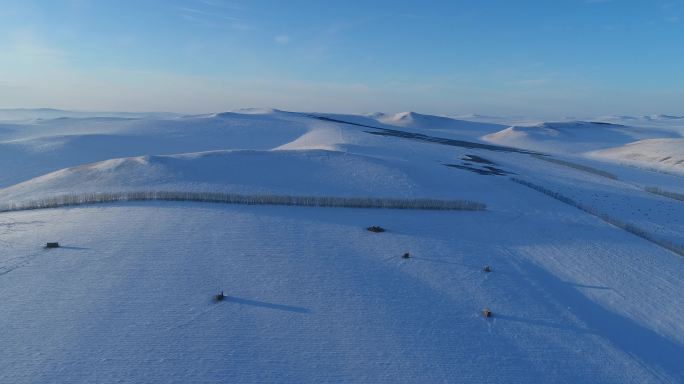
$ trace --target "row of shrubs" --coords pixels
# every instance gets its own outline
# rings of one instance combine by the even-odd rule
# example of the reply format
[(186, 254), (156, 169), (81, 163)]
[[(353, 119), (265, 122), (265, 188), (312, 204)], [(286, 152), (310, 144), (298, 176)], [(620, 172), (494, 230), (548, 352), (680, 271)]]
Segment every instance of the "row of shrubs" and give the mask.
[(575, 207), (585, 212), (597, 217), (606, 222), (669, 250), (684, 257), (684, 246), (658, 237), (651, 233), (630, 223), (627, 223), (600, 212), (592, 207), (587, 206), (561, 194), (531, 182), (513, 177), (509, 178), (515, 182), (545, 194), (555, 199), (567, 204)]
[(535, 158), (560, 165), (575, 169), (600, 176), (615, 180), (619, 179), (617, 176), (611, 173), (588, 166), (562, 160), (549, 157), (548, 156), (534, 155)]
[(657, 187), (646, 187), (645, 190), (647, 192), (663, 196), (673, 199), (677, 200), (684, 201), (684, 194), (677, 193), (663, 190)]
[(0, 212), (52, 208), (88, 204), (127, 201), (182, 201), (211, 202), (229, 204), (258, 205), (276, 205), (322, 207), (371, 208), (434, 210), (452, 210), (481, 211), (486, 209), (486, 205), (478, 202), (462, 200), (379, 198), (345, 197), (301, 196), (273, 195), (252, 195), (228, 193), (194, 192), (136, 191), (127, 192), (88, 193), (64, 195), (23, 202), (13, 202), (0, 207)]

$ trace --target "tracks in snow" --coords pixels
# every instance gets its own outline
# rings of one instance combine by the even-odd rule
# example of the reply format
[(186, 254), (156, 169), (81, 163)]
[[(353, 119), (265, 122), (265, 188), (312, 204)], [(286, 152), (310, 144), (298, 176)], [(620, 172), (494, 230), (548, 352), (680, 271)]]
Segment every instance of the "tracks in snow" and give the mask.
[(651, 233), (641, 228), (629, 223), (624, 222), (599, 211), (594, 208), (576, 201), (555, 191), (553, 191), (542, 186), (519, 178), (511, 177), (510, 180), (514, 182), (544, 194), (568, 205), (572, 206), (598, 218), (609, 224), (619, 228), (679, 255), (684, 257), (684, 245), (679, 244), (663, 239), (657, 237)]

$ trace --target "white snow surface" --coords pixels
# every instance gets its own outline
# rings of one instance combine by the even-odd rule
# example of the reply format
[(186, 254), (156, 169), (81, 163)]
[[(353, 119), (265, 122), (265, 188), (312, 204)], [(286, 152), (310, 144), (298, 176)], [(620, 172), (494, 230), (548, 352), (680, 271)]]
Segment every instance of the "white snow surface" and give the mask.
[[(0, 213), (0, 383), (348, 382), (369, 383), (415, 382), (560, 383), (684, 383), (684, 257), (671, 250), (684, 245), (684, 202), (644, 191), (649, 186), (684, 195), (684, 176), (677, 171), (682, 155), (680, 120), (670, 117), (596, 119), (621, 125), (571, 121), (514, 127), (413, 113), (357, 115), (298, 113), (267, 109), (245, 109), (199, 116), (64, 114), (52, 119), (43, 117), (56, 111), (38, 110), (40, 121), (22, 109), (20, 120), (0, 122), (0, 205), (86, 192), (141, 191), (186, 191), (254, 194), (461, 199), (484, 202), (488, 210), (475, 212), (221, 205), (191, 202), (131, 202)], [(513, 176), (555, 192), (559, 200), (510, 180)], [(647, 234), (641, 238), (598, 217), (624, 223)], [(388, 230), (376, 235), (364, 229), (373, 224)], [(510, 146), (543, 152), (542, 156), (518, 152)], [(58, 240), (63, 247), (47, 250), (43, 245)], [(228, 296), (222, 302), (211, 300), (221, 290)], [(591, 208), (593, 215), (573, 207), (572, 203)], [(494, 313), (488, 320), (480, 313), (486, 307)]]

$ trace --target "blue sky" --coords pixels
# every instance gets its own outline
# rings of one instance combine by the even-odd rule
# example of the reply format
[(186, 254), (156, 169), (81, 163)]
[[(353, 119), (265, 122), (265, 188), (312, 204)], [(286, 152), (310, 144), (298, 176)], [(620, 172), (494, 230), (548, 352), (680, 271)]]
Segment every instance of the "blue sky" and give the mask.
[(265, 0), (3, 0), (0, 10), (0, 107), (49, 107), (96, 110), (159, 110), (185, 112), (208, 112), (255, 106), (338, 112), (358, 112), (415, 110), (428, 113), (450, 114), (469, 113), (547, 117), (663, 113), (684, 114), (684, 0), (479, 0), (425, 1), (349, 0), (345, 1)]

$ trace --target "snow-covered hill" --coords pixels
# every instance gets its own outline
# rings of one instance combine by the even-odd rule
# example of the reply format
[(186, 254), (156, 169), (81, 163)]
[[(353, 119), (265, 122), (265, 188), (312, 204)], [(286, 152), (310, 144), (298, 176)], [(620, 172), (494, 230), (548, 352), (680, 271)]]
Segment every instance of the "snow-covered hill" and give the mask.
[[(0, 191), (0, 200), (13, 201), (67, 194), (77, 185), (80, 192), (93, 192), (158, 190), (255, 194), (362, 196), (407, 197), (416, 193), (415, 183), (402, 169), (392, 167), (378, 159), (332, 151), (310, 150), (306, 151), (217, 151), (165, 156), (151, 156), (115, 159), (60, 170), (5, 189)], [(428, 187), (421, 189), (424, 195), (433, 190)], [(435, 192), (441, 187), (438, 183), (434, 183)]]
[(659, 116), (636, 118), (621, 116), (608, 116), (591, 122), (579, 121), (549, 122), (530, 125), (512, 126), (497, 132), (482, 136), (487, 142), (545, 152), (576, 156), (631, 165), (644, 168), (683, 173), (682, 138), (684, 134), (684, 123), (674, 116), (663, 117)]
[(606, 159), (638, 166), (652, 167), (656, 169), (661, 169), (667, 171), (673, 171), (684, 174), (684, 138), (678, 138), (676, 139), (654, 139), (642, 140), (626, 144), (622, 146), (592, 152), (587, 155), (601, 159)]
[(651, 128), (642, 128), (610, 123), (573, 121), (571, 122), (550, 122), (529, 126), (513, 126), (484, 137), (485, 140), (501, 144), (554, 153), (562, 152), (576, 154), (589, 151), (603, 149), (622, 145), (643, 139), (680, 137), (676, 133), (666, 130)]
[(455, 119), (449, 117), (426, 115), (413, 112), (402, 112), (391, 115), (379, 115), (375, 118), (380, 122), (390, 125), (406, 128), (412, 128), (422, 130), (429, 130), (435, 133), (456, 134), (462, 137), (480, 137), (500, 130), (504, 127), (499, 124), (488, 123)]
[(67, 167), (115, 158), (151, 155), (171, 155), (181, 153), (233, 149), (268, 149), (292, 141), (307, 131), (310, 127), (289, 118), (289, 114), (279, 113), (268, 115), (235, 113), (208, 116), (165, 119), (113, 118), (69, 118), (40, 121), (19, 126), (15, 124), (0, 124), (0, 161), (4, 170), (0, 175), (0, 188)]
[[(123, 202), (0, 213), (0, 341), (0, 383), (92, 382), (354, 382), (363, 383), (430, 382), (684, 383), (684, 322), (684, 202), (684, 177), (648, 170), (656, 160), (670, 171), (679, 166), (681, 137), (674, 123), (655, 125), (564, 122), (525, 127), (473, 122), (414, 113), (358, 115), (295, 113), (261, 108), (196, 116), (87, 116), (0, 123), (0, 205), (73, 194), (131, 191), (204, 192), (321, 196), (423, 198), (478, 201), (487, 205), (486, 211), (439, 211), (216, 204), (181, 201)], [(384, 233), (367, 232), (369, 225), (382, 225)], [(56, 240), (63, 247), (49, 250), (42, 246)], [(221, 302), (212, 301), (220, 290), (228, 296)], [(484, 319), (484, 308), (494, 315)]]

